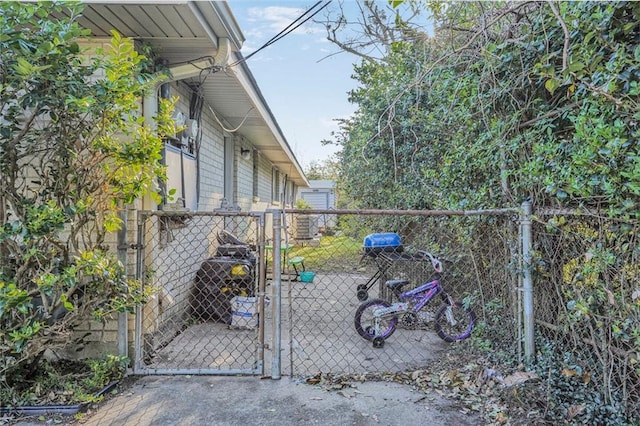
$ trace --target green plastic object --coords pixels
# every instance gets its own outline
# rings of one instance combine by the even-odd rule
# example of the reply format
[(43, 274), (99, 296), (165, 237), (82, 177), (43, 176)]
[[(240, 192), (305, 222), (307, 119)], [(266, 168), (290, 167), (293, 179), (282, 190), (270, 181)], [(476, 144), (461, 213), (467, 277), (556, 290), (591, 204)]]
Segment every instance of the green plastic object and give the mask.
[(299, 277), (301, 282), (308, 283), (312, 283), (314, 279), (315, 275), (315, 273), (310, 271), (303, 271), (305, 272), (300, 272)]

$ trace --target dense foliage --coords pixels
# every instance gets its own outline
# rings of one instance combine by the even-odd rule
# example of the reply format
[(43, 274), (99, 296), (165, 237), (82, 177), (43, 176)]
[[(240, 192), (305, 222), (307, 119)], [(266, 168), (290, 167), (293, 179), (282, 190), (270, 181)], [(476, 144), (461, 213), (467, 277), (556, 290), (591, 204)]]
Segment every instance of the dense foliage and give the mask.
[[(2, 2), (0, 8), (0, 152), (0, 383), (3, 387), (27, 379), (44, 351), (69, 343), (74, 325), (86, 318), (102, 320), (117, 312), (124, 312), (147, 297), (137, 282), (126, 278), (114, 252), (108, 250), (106, 235), (120, 228), (119, 208), (154, 189), (157, 179), (165, 174), (161, 159), (162, 138), (143, 123), (140, 111), (140, 99), (155, 82), (150, 77), (148, 60), (137, 53), (132, 41), (115, 34), (100, 47), (81, 48), (88, 33), (76, 24), (83, 7), (79, 4)], [(170, 130), (170, 104), (165, 104), (159, 118), (159, 133)]]
[(3, 407), (19, 407), (44, 405), (59, 406), (99, 402), (109, 385), (124, 378), (129, 360), (125, 357), (108, 355), (102, 359), (89, 359), (73, 361), (69, 360), (62, 360), (55, 362), (41, 360), (33, 377), (16, 384), (12, 388), (6, 387), (0, 388), (0, 397)]
[[(446, 7), (431, 4), (436, 35), (395, 41), (381, 60), (362, 61), (354, 73), (360, 87), (351, 93), (351, 100), (359, 106), (357, 115), (345, 126), (341, 155), (344, 184), (353, 198), (368, 207), (427, 208), (471, 208), (513, 206), (528, 198), (536, 205), (608, 208), (611, 212), (638, 216), (640, 196), (640, 112), (638, 105), (640, 70), (640, 4), (633, 2), (579, 2), (453, 3)], [(396, 20), (396, 25), (410, 25)], [(359, 185), (363, 180), (372, 185)]]
[[(363, 2), (361, 39), (337, 38), (352, 20), (336, 19), (327, 23), (328, 35), (341, 47), (364, 58), (353, 74), (360, 86), (349, 94), (358, 113), (344, 123), (334, 142), (341, 146), (339, 188), (355, 207), (394, 209), (476, 209), (519, 206), (523, 200), (532, 201), (535, 214), (535, 304), (539, 349), (536, 368), (548, 380), (544, 411), (549, 421), (562, 419), (587, 424), (619, 424), (640, 419), (640, 331), (640, 250), (637, 240), (640, 215), (640, 2), (423, 2), (417, 1)], [(482, 226), (456, 226), (452, 219), (450, 242), (470, 249), (469, 241), (486, 248), (495, 246)], [(471, 268), (484, 268), (492, 254), (481, 250)], [(553, 216), (547, 212), (562, 206), (573, 209), (573, 216)], [(508, 290), (498, 297), (505, 306), (516, 304)], [(518, 318), (505, 311), (500, 324), (517, 323)], [(504, 236), (505, 247), (515, 244), (516, 232)], [(423, 229), (413, 234), (440, 234), (442, 229)], [(365, 52), (382, 52), (374, 58)], [(490, 341), (498, 335), (489, 330)]]

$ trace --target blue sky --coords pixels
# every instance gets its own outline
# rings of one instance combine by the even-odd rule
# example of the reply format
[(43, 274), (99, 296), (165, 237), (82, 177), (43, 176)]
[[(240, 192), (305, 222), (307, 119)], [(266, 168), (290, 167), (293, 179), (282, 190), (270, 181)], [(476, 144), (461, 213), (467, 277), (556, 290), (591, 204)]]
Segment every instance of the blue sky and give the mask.
[[(302, 166), (306, 167), (312, 161), (325, 159), (337, 151), (336, 146), (324, 146), (319, 142), (324, 139), (333, 139), (330, 132), (339, 130), (335, 119), (348, 117), (356, 108), (347, 101), (348, 91), (356, 87), (356, 83), (351, 77), (356, 56), (341, 51), (326, 39), (326, 32), (323, 26), (310, 21), (290, 34), (254, 55), (248, 60), (248, 64), (263, 94), (291, 147)], [(246, 38), (242, 53), (246, 57), (283, 29), (316, 1), (258, 1), (230, 0), (229, 5)], [(323, 10), (317, 17), (323, 15)]]

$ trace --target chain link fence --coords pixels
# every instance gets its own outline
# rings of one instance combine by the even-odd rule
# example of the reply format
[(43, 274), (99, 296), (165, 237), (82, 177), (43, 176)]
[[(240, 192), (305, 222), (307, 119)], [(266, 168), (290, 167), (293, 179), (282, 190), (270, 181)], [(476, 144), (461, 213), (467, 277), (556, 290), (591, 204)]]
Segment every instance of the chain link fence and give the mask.
[[(138, 245), (138, 275), (159, 289), (155, 300), (139, 310), (136, 318), (135, 371), (140, 374), (166, 373), (261, 374), (282, 370), (285, 375), (301, 377), (325, 373), (342, 374), (399, 371), (423, 367), (444, 354), (449, 345), (434, 332), (433, 315), (441, 300), (437, 298), (415, 318), (400, 323), (397, 331), (378, 348), (358, 334), (354, 322), (355, 312), (364, 299), (380, 298), (394, 301), (384, 282), (391, 279), (407, 279), (412, 289), (432, 278), (433, 265), (415, 253), (424, 249), (444, 259), (443, 288), (458, 301), (468, 303), (476, 313), (478, 331), (471, 338), (490, 338), (491, 350), (510, 354), (513, 365), (527, 361), (524, 355), (523, 266), (521, 215), (518, 208), (495, 211), (447, 212), (289, 210), (283, 214), (280, 241), (273, 235), (272, 214), (198, 214), (142, 213)], [(529, 253), (534, 286), (535, 346), (535, 370), (545, 374), (550, 389), (547, 404), (553, 404), (554, 393), (570, 393), (567, 400), (583, 400), (585, 404), (620, 407), (631, 418), (637, 418), (640, 404), (640, 270), (637, 223), (577, 213), (538, 211), (533, 214), (533, 253)], [(401, 238), (401, 251), (376, 253), (366, 252), (364, 243), (366, 236), (392, 232)], [(224, 229), (242, 241), (224, 241), (219, 237)]]
[[(356, 332), (353, 315), (364, 299), (379, 298), (396, 302), (384, 284), (389, 279), (405, 279), (410, 281), (408, 290), (431, 280), (434, 272), (431, 262), (418, 254), (418, 250), (426, 250), (444, 259), (443, 288), (459, 302), (467, 302), (472, 306), (479, 322), (491, 321), (484, 306), (498, 305), (509, 311), (508, 320), (502, 324), (502, 338), (513, 348), (519, 346), (517, 340), (519, 248), (516, 211), (480, 212), (472, 216), (462, 216), (452, 212), (381, 212), (297, 211), (285, 215), (286, 242), (288, 259), (285, 286), (283, 335), (284, 351), (283, 361), (292, 376), (305, 376), (320, 373), (354, 373), (400, 371), (424, 366), (441, 355), (450, 343), (440, 340), (434, 330), (434, 313), (443, 303), (438, 296), (416, 318), (410, 317), (401, 323), (393, 335), (386, 339), (382, 348), (375, 347)], [(366, 252), (363, 243), (366, 236), (379, 233), (396, 233), (401, 237), (402, 247), (396, 252)], [(333, 219), (320, 221), (336, 225), (320, 230), (319, 236), (305, 235), (300, 228), (306, 228), (318, 215), (330, 215)], [(312, 282), (303, 282), (291, 263), (292, 259), (304, 259), (304, 270), (314, 274)]]
[(241, 214), (199, 214), (189, 213), (143, 212), (140, 217), (138, 236), (138, 275), (147, 285), (156, 287), (155, 298), (137, 311), (135, 331), (135, 354), (134, 371), (139, 374), (209, 373), (214, 374), (261, 373), (263, 366), (263, 327), (258, 318), (264, 310), (264, 265), (260, 263), (258, 248), (264, 234), (261, 228), (264, 221), (261, 215)]
[[(537, 330), (538, 364), (547, 366), (548, 376), (557, 378), (565, 383), (564, 388), (557, 385), (553, 388), (560, 400), (562, 391), (572, 393), (574, 398), (595, 406), (619, 408), (631, 418), (640, 419), (640, 253), (638, 237), (640, 229), (638, 223), (622, 219), (615, 219), (573, 211), (539, 211), (534, 225), (535, 247), (534, 263), (535, 295), (535, 312)], [(588, 392), (595, 389), (598, 397), (591, 397)]]
[[(281, 361), (288, 376), (306, 376), (322, 372), (341, 373), (384, 371), (401, 371), (425, 365), (450, 345), (438, 338), (434, 330), (434, 311), (441, 306), (441, 298), (435, 298), (419, 317), (402, 323), (383, 348), (377, 348), (358, 334), (354, 322), (355, 311), (364, 299), (381, 298), (392, 302), (392, 297), (384, 284), (389, 279), (408, 279), (412, 288), (432, 279), (432, 264), (416, 254), (417, 250), (427, 250), (446, 260), (442, 286), (458, 301), (470, 303), (481, 321), (487, 316), (484, 308), (492, 301), (517, 313), (517, 218), (513, 212), (485, 213), (470, 217), (442, 214), (394, 211), (390, 212), (349, 213), (335, 212), (285, 214), (281, 237), (280, 270), (274, 272), (274, 236), (262, 225), (272, 219), (260, 215), (238, 214), (145, 212), (140, 217), (138, 244), (138, 276), (158, 290), (154, 300), (138, 310), (136, 317), (134, 371), (138, 374), (237, 374), (261, 374)], [(402, 245), (392, 253), (365, 253), (363, 243), (365, 236), (377, 233), (398, 233)], [(273, 284), (278, 277), (282, 292), (281, 317), (268, 304), (278, 298), (278, 289)], [(513, 321), (502, 328), (512, 343), (517, 339), (517, 323)], [(224, 230), (241, 241), (226, 241)], [(282, 348), (281, 357), (273, 357), (274, 351)], [(252, 301), (247, 310), (241, 302)], [(478, 238), (480, 232), (492, 242)], [(318, 221), (319, 214), (331, 216)], [(319, 221), (326, 225), (320, 229), (316, 228)], [(244, 308), (246, 317), (238, 316)]]

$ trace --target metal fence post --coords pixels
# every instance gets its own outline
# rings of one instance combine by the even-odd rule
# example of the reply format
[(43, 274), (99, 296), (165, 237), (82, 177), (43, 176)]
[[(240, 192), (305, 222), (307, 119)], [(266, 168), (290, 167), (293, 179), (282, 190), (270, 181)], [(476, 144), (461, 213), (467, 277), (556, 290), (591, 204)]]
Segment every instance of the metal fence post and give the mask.
[(535, 354), (534, 331), (533, 292), (533, 284), (531, 272), (532, 231), (531, 215), (532, 213), (532, 205), (529, 201), (522, 202), (522, 211), (520, 221), (522, 240), (523, 270), (523, 304), (524, 342), (525, 362), (533, 362)]
[(257, 236), (258, 248), (258, 293), (260, 297), (259, 300), (259, 334), (258, 338), (259, 340), (258, 359), (260, 362), (260, 373), (263, 377), (265, 373), (265, 339), (266, 307), (265, 305), (266, 293), (265, 289), (266, 285), (267, 260), (265, 254), (266, 235), (265, 228), (265, 214), (260, 214), (258, 218)]
[(272, 341), (272, 362), (271, 379), (281, 379), (281, 277), (281, 259), (282, 235), (281, 231), (282, 227), (282, 213), (280, 210), (272, 209), (273, 217), (273, 246), (272, 251), (273, 261), (272, 300), (273, 306), (272, 319), (272, 328), (273, 332)]
[[(124, 274), (126, 278), (129, 278), (127, 251), (128, 249), (127, 241), (128, 209), (126, 204), (119, 213), (119, 216), (122, 221), (122, 228), (117, 233), (117, 255), (118, 259), (122, 264), (124, 268)], [(118, 322), (117, 336), (118, 354), (125, 357), (129, 357), (128, 348), (128, 319), (129, 315), (127, 312), (118, 314), (117, 324)]]
[[(145, 222), (147, 217), (142, 211), (138, 211), (137, 218), (137, 239), (135, 247), (136, 249), (136, 279), (140, 281), (143, 287), (149, 284), (143, 279), (144, 274), (143, 270), (144, 260), (144, 250)], [(143, 321), (142, 323), (143, 308), (142, 304), (135, 307), (135, 321), (134, 344), (134, 352), (133, 369), (134, 373), (142, 369), (143, 365), (143, 349), (142, 331)]]

